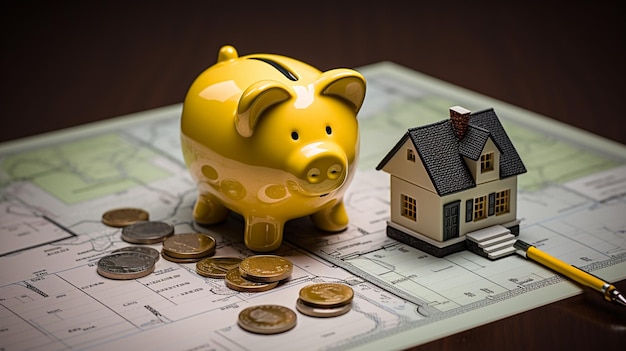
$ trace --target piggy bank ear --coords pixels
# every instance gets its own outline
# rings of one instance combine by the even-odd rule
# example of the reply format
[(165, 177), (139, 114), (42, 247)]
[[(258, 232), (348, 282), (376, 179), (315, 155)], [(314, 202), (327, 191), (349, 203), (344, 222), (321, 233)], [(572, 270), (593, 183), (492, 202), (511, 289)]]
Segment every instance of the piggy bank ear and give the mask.
[(318, 80), (318, 85), (320, 86), (322, 94), (335, 96), (342, 99), (351, 105), (356, 115), (361, 107), (364, 100), (366, 88), (366, 82), (364, 77), (359, 73), (353, 70), (343, 68), (341, 69), (335, 69), (324, 72)]
[(242, 95), (239, 101), (236, 118), (235, 119), (236, 128), (239, 134), (245, 137), (251, 136), (260, 117), (267, 108), (274, 105), (289, 99), (291, 95), (287, 87), (280, 83), (275, 81), (259, 81), (246, 89)]

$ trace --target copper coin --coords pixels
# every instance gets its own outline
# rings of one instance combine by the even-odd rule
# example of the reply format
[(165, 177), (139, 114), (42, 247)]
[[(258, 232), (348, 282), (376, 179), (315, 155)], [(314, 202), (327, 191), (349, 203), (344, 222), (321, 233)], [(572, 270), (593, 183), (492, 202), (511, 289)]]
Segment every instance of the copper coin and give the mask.
[(317, 283), (315, 284), (311, 284), (304, 287), (299, 291), (299, 298), (309, 306), (327, 308), (343, 306), (351, 302), (354, 296), (353, 289), (347, 285), (338, 283)]
[(293, 268), (293, 264), (288, 259), (275, 255), (255, 255), (243, 259), (239, 266), (241, 276), (246, 279), (259, 282), (276, 282), (285, 279), (291, 275)]
[(224, 278), (230, 270), (238, 267), (242, 259), (237, 257), (219, 256), (209, 257), (202, 259), (196, 263), (196, 272), (201, 275), (206, 277), (219, 278)]
[[(197, 257), (191, 257), (187, 258), (175, 257), (169, 255), (165, 252), (161, 250), (161, 255), (165, 260), (177, 263), (196, 263), (204, 258), (205, 258), (205, 256)], [(215, 251), (207, 252), (207, 256), (209, 256), (215, 253)]]
[(266, 291), (272, 289), (278, 285), (278, 282), (265, 283), (259, 282), (255, 282), (247, 280), (241, 277), (240, 272), (238, 268), (233, 268), (224, 277), (226, 286), (233, 290), (244, 292), (259, 292)]
[(124, 227), (137, 222), (142, 221), (147, 221), (149, 218), (149, 213), (143, 209), (135, 208), (116, 208), (118, 209), (113, 209), (106, 212), (102, 215), (102, 223), (109, 226), (116, 227)]
[(170, 257), (181, 258), (200, 258), (208, 256), (215, 252), (216, 242), (214, 238), (206, 234), (200, 233), (181, 233), (170, 236), (163, 241), (162, 251)]

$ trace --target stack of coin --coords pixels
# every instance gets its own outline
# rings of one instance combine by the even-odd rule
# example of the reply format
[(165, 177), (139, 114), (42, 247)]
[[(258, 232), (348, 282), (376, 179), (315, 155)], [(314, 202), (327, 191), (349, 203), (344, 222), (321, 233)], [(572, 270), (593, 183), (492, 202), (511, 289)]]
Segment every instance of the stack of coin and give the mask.
[(347, 313), (352, 307), (352, 302), (354, 294), (352, 288), (344, 284), (336, 283), (317, 283), (305, 286), (300, 290), (298, 299), (296, 305), (297, 310), (306, 315), (316, 317), (335, 317)]
[(228, 256), (216, 256), (212, 257), (208, 257), (202, 259), (196, 263), (196, 272), (200, 275), (207, 277), (216, 278), (224, 278), (229, 271), (234, 269), (238, 269), (239, 265), (242, 260), (241, 258)]
[(294, 311), (286, 307), (278, 305), (259, 305), (246, 308), (239, 313), (238, 318), (238, 325), (245, 330), (255, 333), (262, 334), (275, 334), (287, 331), (295, 327), (297, 323), (297, 316)]
[(288, 260), (282, 257), (275, 255), (258, 255), (245, 258), (239, 263), (238, 268), (231, 269), (225, 276), (225, 280), (226, 286), (234, 290), (246, 292), (257, 292), (270, 290), (278, 285), (281, 280), (285, 280), (291, 275), (293, 268), (293, 264)]
[(168, 223), (156, 221), (139, 221), (124, 227), (121, 233), (121, 238), (126, 242), (138, 244), (152, 244), (162, 242), (167, 238), (174, 235), (174, 227)]
[(214, 255), (216, 250), (216, 242), (214, 238), (206, 234), (200, 233), (182, 233), (167, 237), (163, 242), (161, 254), (164, 259), (178, 263), (192, 263), (197, 262), (206, 257)]
[(244, 292), (259, 292), (266, 291), (272, 289), (278, 285), (278, 281), (265, 283), (263, 282), (256, 282), (245, 279), (241, 277), (239, 268), (234, 268), (227, 272), (224, 278), (227, 287), (233, 290)]
[(102, 216), (102, 222), (106, 225), (114, 227), (124, 227), (137, 222), (142, 221), (149, 221), (149, 213), (143, 209), (135, 208), (117, 208), (105, 212)]
[(251, 281), (268, 283), (271, 282), (277, 282), (286, 279), (291, 275), (293, 268), (293, 264), (287, 259), (283, 257), (275, 255), (255, 255), (243, 259), (239, 266), (240, 273), (243, 278)]
[(137, 279), (148, 275), (154, 271), (156, 260), (148, 254), (130, 251), (120, 252), (112, 253), (99, 259), (97, 266), (97, 272), (106, 278), (122, 280)]

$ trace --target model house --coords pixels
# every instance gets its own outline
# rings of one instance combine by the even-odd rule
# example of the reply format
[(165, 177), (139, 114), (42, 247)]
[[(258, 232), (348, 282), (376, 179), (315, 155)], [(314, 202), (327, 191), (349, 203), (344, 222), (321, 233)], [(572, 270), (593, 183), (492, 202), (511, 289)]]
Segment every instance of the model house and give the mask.
[(409, 129), (375, 168), (390, 173), (390, 190), (391, 212), (387, 227), (388, 236), (438, 257), (462, 250), (469, 249), (492, 260), (515, 252), (512, 246), (519, 231), (519, 221), (517, 217), (517, 176), (526, 172), (524, 165), (493, 109), (488, 109), (472, 113), (461, 106), (450, 107), (450, 118), (428, 125)]

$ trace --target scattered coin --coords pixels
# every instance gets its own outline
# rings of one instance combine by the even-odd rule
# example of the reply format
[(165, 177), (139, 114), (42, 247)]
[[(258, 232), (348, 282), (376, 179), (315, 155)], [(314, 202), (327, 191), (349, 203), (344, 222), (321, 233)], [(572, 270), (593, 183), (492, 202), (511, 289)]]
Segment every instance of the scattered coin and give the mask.
[(239, 266), (241, 276), (245, 279), (258, 282), (276, 282), (285, 279), (291, 275), (293, 268), (293, 264), (289, 260), (277, 255), (255, 255), (243, 259)]
[(174, 227), (168, 223), (157, 221), (140, 221), (124, 227), (121, 233), (121, 237), (124, 241), (137, 244), (152, 244), (162, 242), (168, 237), (174, 235)]
[(205, 257), (195, 257), (187, 258), (173, 257), (167, 254), (163, 251), (161, 251), (161, 256), (166, 260), (177, 263), (196, 263), (202, 259)]
[(311, 306), (303, 302), (301, 298), (297, 298), (296, 309), (300, 312), (306, 315), (314, 317), (323, 317), (321, 318), (333, 317), (345, 314), (352, 308), (352, 303), (348, 303), (344, 305), (336, 307), (317, 307)]
[(266, 283), (249, 281), (241, 277), (240, 273), (239, 268), (234, 268), (227, 272), (224, 278), (226, 286), (233, 290), (244, 292), (259, 292), (266, 291), (272, 289), (278, 285), (278, 282), (274, 282)]
[(275, 334), (287, 331), (295, 327), (297, 323), (297, 316), (294, 311), (286, 307), (278, 305), (260, 305), (246, 308), (239, 313), (238, 322), (241, 328), (254, 333), (265, 334)]
[(155, 261), (159, 261), (160, 255), (159, 251), (153, 248), (144, 246), (127, 246), (129, 247), (124, 247), (113, 251), (110, 253), (124, 252), (129, 251), (143, 253), (148, 255), (152, 257)]
[(178, 258), (201, 258), (215, 254), (216, 243), (215, 239), (207, 234), (199, 233), (183, 233), (181, 234), (176, 234), (168, 237), (164, 240), (162, 249), (163, 253), (171, 257)]
[(156, 261), (150, 256), (142, 253), (129, 251), (127, 252), (121, 252), (110, 254), (99, 259), (97, 266), (97, 272), (103, 276), (112, 279), (125, 280), (141, 278), (148, 275), (154, 271)]
[(338, 283), (318, 283), (314, 284), (311, 284), (304, 287), (299, 291), (299, 298), (304, 303), (312, 307), (329, 308), (339, 307), (350, 303), (354, 297), (353, 289), (347, 285)]
[(202, 259), (196, 263), (196, 272), (201, 275), (206, 277), (219, 278), (224, 278), (227, 272), (233, 269), (238, 267), (242, 259), (237, 257), (219, 256), (209, 257)]
[(102, 215), (102, 222), (106, 225), (114, 227), (124, 227), (139, 221), (145, 221), (149, 220), (149, 213), (143, 209), (135, 208), (116, 208), (118, 209), (113, 209), (106, 212)]

